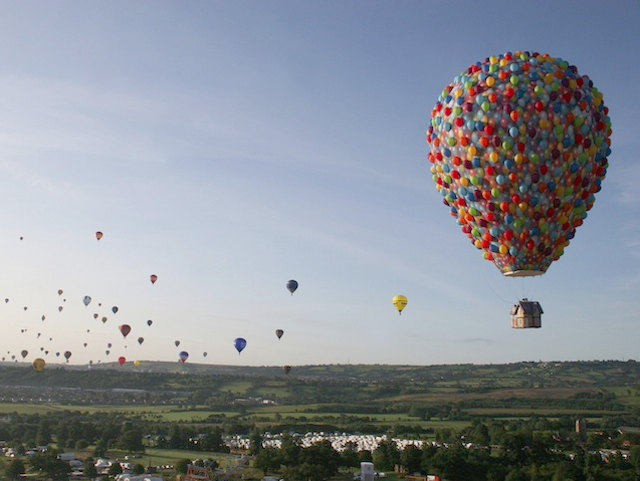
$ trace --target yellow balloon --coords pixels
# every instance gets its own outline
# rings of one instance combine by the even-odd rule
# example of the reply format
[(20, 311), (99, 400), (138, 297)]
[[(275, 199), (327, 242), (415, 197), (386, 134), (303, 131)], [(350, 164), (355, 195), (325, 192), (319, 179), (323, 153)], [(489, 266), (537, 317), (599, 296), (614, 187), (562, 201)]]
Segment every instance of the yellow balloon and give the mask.
[(406, 299), (408, 298), (403, 295), (397, 295), (393, 297), (392, 302), (400, 314), (404, 308), (407, 304), (408, 300)]
[(40, 358), (36, 358), (33, 362), (32, 364), (35, 371), (37, 372), (41, 372), (44, 368), (46, 363), (45, 363), (44, 359)]
[(140, 365), (140, 361), (139, 360), (135, 360), (134, 363), (135, 366), (139, 366)]

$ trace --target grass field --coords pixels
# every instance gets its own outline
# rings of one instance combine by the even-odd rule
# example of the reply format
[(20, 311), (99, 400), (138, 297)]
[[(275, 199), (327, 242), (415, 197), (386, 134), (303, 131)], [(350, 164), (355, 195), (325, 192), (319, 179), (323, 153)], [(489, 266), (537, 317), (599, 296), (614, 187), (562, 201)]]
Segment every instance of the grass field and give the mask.
[(52, 404), (0, 403), (0, 413), (37, 414), (43, 414), (49, 412), (76, 411), (89, 414), (101, 412), (120, 414), (138, 415), (150, 419), (162, 421), (174, 421), (195, 422), (204, 420), (211, 415), (215, 415), (229, 417), (238, 416), (237, 412), (228, 411), (194, 410), (185, 409), (178, 406), (144, 406), (128, 405), (124, 406), (112, 405), (68, 405)]

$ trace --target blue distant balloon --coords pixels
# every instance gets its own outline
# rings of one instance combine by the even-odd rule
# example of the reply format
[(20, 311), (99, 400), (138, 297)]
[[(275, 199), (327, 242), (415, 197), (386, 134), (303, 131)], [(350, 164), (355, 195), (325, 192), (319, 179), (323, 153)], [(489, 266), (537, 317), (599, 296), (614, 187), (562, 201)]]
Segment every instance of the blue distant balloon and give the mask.
[(184, 363), (187, 359), (189, 356), (188, 352), (184, 351), (181, 351), (179, 354), (179, 358), (180, 362)]
[(234, 345), (239, 354), (240, 354), (242, 350), (246, 347), (247, 341), (243, 338), (236, 338), (234, 342)]
[(286, 283), (286, 287), (292, 295), (298, 287), (298, 282), (295, 280), (290, 280)]

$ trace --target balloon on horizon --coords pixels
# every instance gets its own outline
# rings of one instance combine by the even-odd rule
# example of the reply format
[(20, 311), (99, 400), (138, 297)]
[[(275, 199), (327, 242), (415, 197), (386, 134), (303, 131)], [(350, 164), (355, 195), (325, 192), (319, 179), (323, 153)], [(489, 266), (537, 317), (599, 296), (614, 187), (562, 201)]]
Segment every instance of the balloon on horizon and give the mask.
[(32, 363), (33, 369), (37, 372), (41, 372), (44, 368), (46, 364), (46, 362), (41, 358), (36, 358)]

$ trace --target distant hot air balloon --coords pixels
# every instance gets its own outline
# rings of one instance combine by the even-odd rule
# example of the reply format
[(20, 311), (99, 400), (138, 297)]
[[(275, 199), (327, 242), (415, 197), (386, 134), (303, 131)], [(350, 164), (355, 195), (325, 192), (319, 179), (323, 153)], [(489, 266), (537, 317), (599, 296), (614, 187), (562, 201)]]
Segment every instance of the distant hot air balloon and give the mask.
[(283, 336), (284, 332), (282, 329), (278, 329), (275, 331), (277, 338), (278, 336), (278, 340), (279, 339)]
[(58, 293), (59, 296), (63, 294), (63, 290), (62, 289), (58, 289), (57, 293)]
[(98, 313), (94, 313), (93, 316), (94, 319), (96, 319), (100, 316), (99, 315)]
[(104, 315), (101, 319), (101, 320), (103, 324), (107, 322), (108, 318), (105, 316)]
[(287, 365), (286, 364), (283, 368), (284, 371), (287, 376), (290, 372), (292, 368), (291, 366)]
[(24, 306), (24, 307), (25, 312), (28, 308), (28, 306)]
[(184, 363), (187, 359), (189, 356), (188, 352), (184, 351), (181, 351), (179, 354), (179, 358), (182, 363)]
[(83, 347), (85, 347), (86, 348), (88, 344), (85, 342), (84, 344), (83, 342)]
[(90, 296), (86, 295), (85, 297), (84, 295), (83, 302), (85, 306), (88, 306), (90, 304), (91, 300), (92, 300)]
[(64, 356), (67, 361), (67, 363), (72, 354), (71, 351), (65, 351)]
[(124, 324), (119, 326), (119, 330), (125, 339), (130, 332), (131, 330), (131, 328), (128, 324)]
[(297, 290), (298, 286), (298, 282), (295, 280), (289, 280), (288, 282), (287, 280), (286, 286), (287, 290), (293, 295), (293, 293)]
[(55, 354), (57, 358), (58, 357), (60, 356), (60, 352), (56, 352)]
[(116, 314), (118, 312), (119, 308), (117, 306), (113, 306), (112, 309), (111, 309), (114, 314)]
[(103, 237), (103, 233), (101, 231), (97, 231), (95, 234), (97, 240), (99, 241)]
[(138, 366), (140, 365), (140, 361), (138, 360), (136, 360), (133, 362), (134, 366)]
[(153, 322), (152, 320), (147, 320), (147, 325), (150, 326), (154, 323)]
[(44, 359), (40, 358), (36, 358), (32, 363), (33, 369), (37, 372), (41, 372), (44, 368), (46, 363), (45, 363)]
[(156, 284), (155, 283), (157, 280), (158, 276), (154, 274), (153, 274), (151, 275), (150, 276), (150, 280), (152, 284)]
[(41, 318), (42, 322), (43, 321), (46, 319), (45, 315), (42, 315)]
[(63, 308), (64, 307), (60, 305), (59, 307), (58, 305), (58, 311), (61, 312), (62, 312)]
[(143, 337), (139, 337), (137, 340), (140, 345), (142, 345), (143, 341), (144, 343), (144, 339)]
[(177, 348), (180, 344), (180, 341), (179, 340), (175, 340), (174, 343)]
[(126, 358), (124, 356), (120, 356), (118, 359), (118, 362), (120, 366), (124, 365), (125, 361), (126, 363)]
[(110, 348), (112, 347), (112, 343), (107, 343), (107, 347)]
[(105, 350), (105, 354), (108, 356), (110, 354), (110, 350)]
[(234, 340), (234, 345), (239, 354), (240, 354), (247, 344), (247, 341), (243, 338), (239, 337)]
[(5, 298), (5, 303), (8, 303), (9, 302), (9, 298)]
[(407, 304), (408, 300), (406, 299), (408, 298), (403, 295), (397, 295), (393, 297), (392, 302), (400, 314), (404, 308)]
[(207, 357), (208, 353), (207, 352), (203, 352), (203, 357)]
[(24, 359), (28, 355), (28, 351), (26, 350), (22, 350), (21, 353), (22, 358)]

